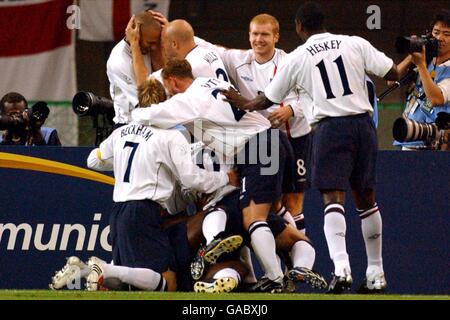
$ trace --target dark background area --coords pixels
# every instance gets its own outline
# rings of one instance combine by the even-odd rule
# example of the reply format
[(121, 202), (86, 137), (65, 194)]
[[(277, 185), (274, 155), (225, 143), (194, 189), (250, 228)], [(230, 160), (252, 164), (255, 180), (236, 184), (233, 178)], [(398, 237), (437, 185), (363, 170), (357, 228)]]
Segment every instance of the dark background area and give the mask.
[[(404, 58), (395, 52), (394, 45), (396, 37), (400, 35), (421, 34), (430, 29), (430, 22), (438, 8), (450, 8), (450, 1), (446, 0), (423, 1), (403, 0), (386, 1), (319, 0), (325, 11), (327, 18), (326, 23), (328, 31), (335, 33), (362, 36), (398, 63)], [(276, 17), (280, 23), (280, 40), (277, 46), (289, 52), (296, 48), (300, 43), (295, 31), (294, 19), (298, 6), (305, 1), (271, 0), (260, 0), (256, 1), (244, 0), (171, 0), (169, 20), (178, 19), (184, 19), (191, 23), (195, 31), (196, 35), (208, 41), (232, 48), (249, 49), (248, 36), (248, 24), (252, 17), (261, 13), (268, 13)], [(77, 40), (77, 68), (78, 90), (91, 91), (98, 95), (109, 97), (108, 82), (106, 74), (106, 62), (115, 43), (111, 42), (93, 42)], [(404, 90), (400, 89), (387, 96), (380, 107), (380, 122), (379, 127), (380, 149), (391, 149), (392, 138), (391, 129), (393, 121), (401, 114), (404, 97)], [(80, 145), (94, 145), (94, 133), (92, 129), (92, 122), (89, 118), (80, 120)], [(369, 5), (378, 5), (381, 10), (381, 30), (368, 30), (367, 21), (371, 15), (366, 12)], [(376, 79), (377, 93), (382, 93), (387, 87), (383, 80)]]

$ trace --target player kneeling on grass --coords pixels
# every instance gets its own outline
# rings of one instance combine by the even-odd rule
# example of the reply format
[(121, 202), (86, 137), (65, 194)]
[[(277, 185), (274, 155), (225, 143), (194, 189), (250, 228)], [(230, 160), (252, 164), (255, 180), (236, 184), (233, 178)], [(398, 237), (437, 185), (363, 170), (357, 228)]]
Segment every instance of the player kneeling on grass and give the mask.
[[(211, 286), (211, 282), (205, 282), (204, 278), (208, 279), (208, 275), (203, 276), (206, 267), (212, 268), (217, 260), (221, 263), (223, 253), (227, 251), (227, 244), (226, 240), (231, 238), (226, 238), (226, 234), (243, 235), (244, 243), (251, 248), (250, 242), (243, 229), (242, 224), (242, 213), (239, 207), (239, 189), (226, 195), (204, 213), (203, 214), (202, 225), (203, 235), (206, 241), (206, 245), (202, 244), (199, 249), (191, 265), (191, 273), (194, 280), (201, 279), (195, 284), (194, 289), (199, 292), (203, 292), (202, 288)], [(287, 274), (287, 278), (292, 281), (308, 283), (314, 288), (326, 288), (327, 284), (323, 277), (312, 269), (314, 264), (315, 256), (315, 251), (309, 239), (301, 232), (287, 222), (281, 217), (273, 213), (270, 213), (267, 220), (268, 225), (274, 236), (276, 244), (276, 248), (278, 252), (286, 252), (291, 260), (285, 263), (293, 267)], [(266, 292), (265, 288), (261, 288), (261, 281), (249, 286), (249, 291), (258, 292)], [(252, 271), (252, 265), (246, 264), (248, 271)], [(233, 240), (229, 240), (228, 245), (232, 244)], [(283, 291), (290, 291), (286, 286)], [(250, 284), (244, 283), (247, 287)]]
[[(217, 263), (206, 269), (202, 282), (197, 282), (194, 287), (193, 280), (190, 276), (190, 264), (201, 241), (201, 225), (204, 214), (200, 213), (192, 216), (179, 215), (165, 219), (162, 225), (164, 231), (168, 236), (169, 242), (174, 251), (174, 262), (177, 274), (177, 291), (192, 291), (192, 287), (197, 292), (219, 293), (232, 291), (236, 289), (247, 271), (245, 267), (237, 256), (225, 255), (223, 261)], [(95, 274), (98, 285), (87, 287), (91, 291), (107, 289), (112, 290), (141, 290), (160, 291), (164, 290), (159, 274), (151, 269), (116, 266), (108, 263), (96, 257), (91, 257), (87, 263), (82, 262), (79, 258), (73, 256), (68, 259), (66, 265), (52, 277), (51, 289), (71, 288), (73, 283), (81, 278), (87, 279)], [(243, 239), (239, 236), (233, 236), (233, 245), (229, 247), (229, 251), (237, 250)]]
[[(173, 250), (167, 235), (161, 228), (162, 221), (161, 212), (166, 201), (171, 197), (177, 183), (204, 193), (210, 193), (227, 184), (239, 185), (235, 172), (209, 172), (198, 168), (191, 160), (189, 144), (179, 130), (166, 130), (132, 123), (118, 128), (89, 155), (87, 162), (89, 168), (100, 170), (114, 170), (115, 182), (113, 196), (114, 205), (110, 219), (112, 245), (113, 267), (119, 275), (127, 276), (132, 272), (137, 282), (150, 281), (141, 285), (148, 290), (167, 289), (171, 291), (176, 290), (176, 267)], [(87, 278), (87, 290), (97, 290), (108, 273), (108, 265), (92, 257), (88, 263), (91, 271)], [(162, 101), (165, 97), (164, 87), (155, 79), (154, 83), (154, 92), (159, 92), (154, 102)], [(141, 271), (146, 273), (146, 277), (139, 275)]]
[[(231, 173), (217, 172), (208, 172), (197, 167), (191, 160), (188, 143), (183, 135), (177, 130), (164, 130), (132, 124), (118, 129), (95, 150), (89, 155), (88, 166), (100, 170), (110, 170), (114, 168), (116, 179), (114, 193), (115, 209), (110, 219), (114, 266), (94, 257), (88, 260), (89, 274), (84, 270), (80, 272), (86, 277), (88, 290), (98, 290), (104, 283), (105, 279), (115, 278), (144, 290), (163, 290), (167, 287), (170, 291), (176, 289), (176, 281), (175, 270), (179, 269), (175, 257), (174, 246), (170, 246), (170, 240), (167, 232), (161, 230), (160, 210), (175, 192), (177, 182), (199, 192), (211, 193), (228, 183), (239, 185), (236, 176)], [(67, 265), (52, 278), (51, 288), (58, 289), (64, 287), (77, 273), (73, 270), (80, 269), (86, 269), (84, 264), (78, 259), (71, 257)], [(149, 85), (155, 88), (151, 92), (158, 92), (162, 94), (154, 96), (153, 102), (158, 102), (164, 99), (164, 90), (159, 82), (149, 78)], [(148, 230), (149, 221), (137, 221), (139, 212), (144, 213), (139, 216), (154, 218)], [(128, 213), (122, 209), (129, 205), (136, 206)], [(158, 190), (149, 190), (156, 186), (158, 184)], [(146, 183), (142, 183), (143, 179), (147, 179)], [(129, 166), (134, 161), (134, 166)], [(147, 195), (153, 195), (150, 199)]]

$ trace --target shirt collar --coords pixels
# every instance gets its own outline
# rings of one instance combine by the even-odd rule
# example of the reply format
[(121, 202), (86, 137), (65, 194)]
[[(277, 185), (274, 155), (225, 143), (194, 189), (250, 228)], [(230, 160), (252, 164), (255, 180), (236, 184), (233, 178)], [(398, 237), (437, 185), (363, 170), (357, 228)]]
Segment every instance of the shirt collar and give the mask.
[(316, 41), (317, 40), (321, 40), (321, 39), (329, 37), (331, 34), (329, 32), (325, 32), (323, 33), (315, 34), (309, 37), (307, 41), (308, 42)]

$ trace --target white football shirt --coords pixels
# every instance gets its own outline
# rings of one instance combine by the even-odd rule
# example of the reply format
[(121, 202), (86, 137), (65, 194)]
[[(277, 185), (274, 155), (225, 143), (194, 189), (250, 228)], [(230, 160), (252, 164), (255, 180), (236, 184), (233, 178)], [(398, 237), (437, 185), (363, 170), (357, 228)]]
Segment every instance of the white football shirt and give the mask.
[[(122, 39), (113, 49), (108, 59), (106, 68), (107, 70), (107, 74), (110, 84), (110, 95), (114, 103), (115, 116), (113, 120), (116, 123), (129, 123), (131, 120), (130, 112), (138, 105), (138, 95), (135, 76), (133, 70), (131, 50), (130, 46)], [(150, 55), (144, 55), (144, 63), (150, 73), (152, 71)]]
[(230, 88), (230, 83), (217, 79), (200, 77), (196, 79), (184, 93), (180, 93), (161, 103), (152, 105), (148, 108), (138, 108), (132, 111), (132, 119), (139, 123), (148, 124), (163, 128), (172, 128), (179, 124), (184, 125), (194, 136), (197, 140), (202, 141), (213, 149), (227, 157), (232, 157), (243, 148), (246, 142), (253, 136), (270, 128), (270, 122), (259, 113), (242, 111), (224, 101), (224, 96), (219, 93), (219, 89), (226, 89)]
[(281, 101), (297, 86), (313, 100), (312, 112), (313, 122), (317, 122), (326, 117), (335, 117), (359, 114), (367, 112), (372, 113), (373, 109), (368, 100), (365, 90), (365, 72), (381, 77), (384, 77), (393, 65), (393, 61), (384, 54), (373, 47), (367, 40), (355, 36), (337, 35), (329, 33), (322, 33), (311, 36), (306, 43), (300, 46), (286, 57), (273, 80), (265, 90), (265, 94), (268, 99), (276, 103)]
[(132, 123), (117, 129), (104, 141), (100, 144), (99, 148), (92, 151), (88, 159), (88, 167), (99, 170), (105, 169), (104, 162), (113, 162), (115, 181), (113, 200), (119, 202), (148, 199), (155, 201), (162, 205), (173, 195), (175, 183), (179, 183), (187, 188), (206, 193), (211, 193), (228, 183), (228, 175), (224, 172), (210, 172), (200, 169), (192, 160), (190, 146), (183, 134), (177, 130), (166, 130)]
[(219, 55), (216, 51), (210, 49), (206, 49), (201, 47), (197, 45), (187, 54), (185, 58), (191, 65), (194, 78), (201, 77), (213, 78), (217, 78), (228, 82), (228, 78), (229, 78), (224, 65)]
[[(258, 63), (252, 49), (248, 50), (229, 49), (212, 44), (200, 38), (196, 38), (196, 42), (200, 46), (217, 52), (220, 56), (230, 77), (231, 81), (245, 98), (252, 99), (256, 97), (259, 92), (264, 92), (264, 90), (272, 80), (286, 54), (282, 49), (275, 49), (274, 57), (262, 65)], [(299, 137), (308, 134), (311, 130), (308, 121), (308, 108), (310, 108), (312, 103), (310, 99), (305, 98), (305, 95), (299, 95), (298, 88), (290, 93), (284, 100), (282, 104), (276, 104), (265, 110), (258, 111), (267, 117), (272, 112), (281, 107), (291, 105), (294, 114), (292, 118), (285, 124), (279, 128), (290, 137)]]
[[(176, 184), (174, 193), (165, 203), (166, 208), (170, 214), (178, 213), (187, 208), (189, 203), (194, 203), (204, 196), (207, 196), (203, 210), (207, 210), (218, 203), (224, 197), (238, 188), (228, 184), (219, 188), (213, 193), (206, 195), (195, 190), (189, 189), (182, 185)], [(213, 150), (208, 148), (203, 142), (199, 141), (190, 144), (190, 146), (192, 161), (206, 170), (211, 172), (216, 171), (227, 172), (232, 169), (230, 165), (222, 164), (219, 156)]]

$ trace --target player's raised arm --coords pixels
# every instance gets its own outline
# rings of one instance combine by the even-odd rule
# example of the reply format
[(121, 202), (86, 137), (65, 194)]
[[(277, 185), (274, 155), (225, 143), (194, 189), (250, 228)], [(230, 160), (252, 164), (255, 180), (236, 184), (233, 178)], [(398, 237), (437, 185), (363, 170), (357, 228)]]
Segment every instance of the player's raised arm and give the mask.
[(141, 23), (137, 23), (133, 15), (126, 28), (125, 32), (127, 41), (129, 41), (131, 49), (133, 70), (136, 79), (136, 83), (137, 87), (141, 86), (146, 79), (149, 73), (149, 71), (145, 65), (144, 58), (141, 52), (140, 47), (140, 43)]

